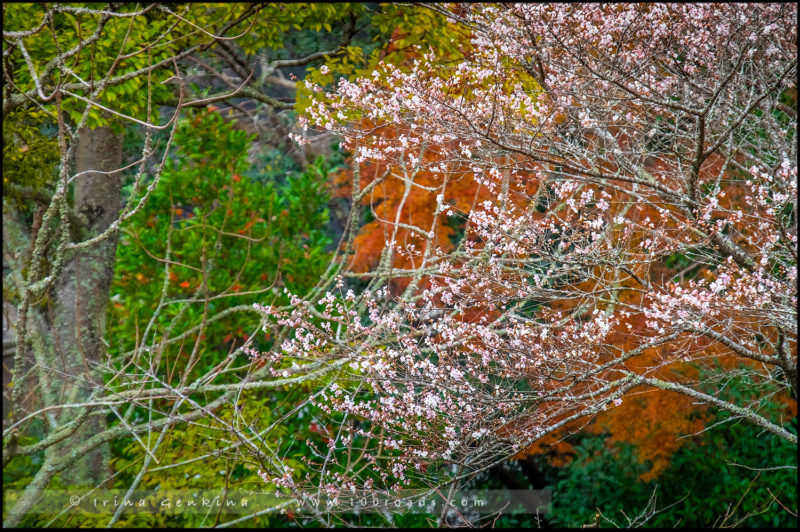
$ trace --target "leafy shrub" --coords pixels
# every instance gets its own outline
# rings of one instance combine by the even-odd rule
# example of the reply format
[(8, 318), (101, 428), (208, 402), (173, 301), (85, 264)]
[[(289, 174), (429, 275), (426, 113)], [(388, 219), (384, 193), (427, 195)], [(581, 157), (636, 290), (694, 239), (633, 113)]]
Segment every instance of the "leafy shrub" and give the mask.
[[(638, 461), (636, 446), (619, 441), (609, 445), (604, 436), (584, 435), (574, 449), (574, 458), (566, 467), (550, 470), (550, 480), (553, 491), (553, 513), (547, 518), (557, 526), (580, 526), (596, 522), (599, 526), (698, 527), (726, 526), (771, 527), (792, 527), (797, 525), (797, 457), (794, 445), (748, 422), (734, 419), (726, 412), (717, 412), (708, 423), (708, 429), (696, 436), (673, 455), (670, 464), (657, 479), (649, 482), (639, 480), (640, 475), (649, 469), (649, 465)], [(727, 389), (729, 396), (743, 396), (750, 391), (746, 382), (732, 381)], [(786, 407), (778, 402), (765, 402), (762, 411), (776, 420)], [(797, 417), (784, 426), (797, 435)], [(652, 514), (647, 519), (631, 522), (638, 516)]]

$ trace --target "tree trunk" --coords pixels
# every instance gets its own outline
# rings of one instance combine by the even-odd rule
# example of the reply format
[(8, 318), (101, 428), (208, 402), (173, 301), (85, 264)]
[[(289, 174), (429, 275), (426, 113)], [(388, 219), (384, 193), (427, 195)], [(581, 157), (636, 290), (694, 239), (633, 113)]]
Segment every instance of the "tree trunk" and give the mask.
[[(53, 380), (54, 394), (63, 403), (84, 402), (96, 387), (103, 385), (103, 371), (97, 366), (105, 362), (104, 336), (106, 310), (113, 273), (118, 238), (116, 234), (87, 249), (79, 251), (67, 264), (56, 285), (51, 317), (53, 336), (56, 347), (55, 374)], [(90, 238), (100, 233), (119, 217), (121, 182), (119, 173), (105, 174), (88, 172), (75, 178), (74, 210), (77, 214), (86, 218)], [(79, 174), (91, 169), (109, 173), (121, 167), (123, 135), (115, 135), (109, 127), (81, 130), (76, 150), (75, 171)], [(108, 446), (104, 445), (89, 453), (61, 476), (65, 485), (96, 485), (109, 477)], [(60, 454), (65, 454), (80, 441), (100, 432), (106, 428), (106, 418), (100, 414), (89, 417), (74, 436), (64, 441)], [(58, 419), (62, 423), (74, 418), (76, 409), (64, 409)]]

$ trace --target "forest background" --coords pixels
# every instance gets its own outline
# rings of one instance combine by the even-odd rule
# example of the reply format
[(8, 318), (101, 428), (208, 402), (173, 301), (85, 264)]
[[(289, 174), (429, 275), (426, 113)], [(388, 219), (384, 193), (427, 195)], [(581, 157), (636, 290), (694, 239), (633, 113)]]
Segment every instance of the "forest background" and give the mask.
[[(251, 354), (276, 350), (293, 333), (270, 321), (253, 303), (289, 308), (298, 304), (291, 294), (322, 294), (333, 269), (342, 276), (339, 292), (375, 290), (370, 275), (386, 265), (385, 223), (401, 210), (420, 227), (430, 227), (445, 251), (461, 247), (473, 208), (491, 196), (468, 171), (443, 198), (457, 213), (440, 219), (435, 175), (420, 174), (412, 191), (384, 165), (358, 162), (353, 151), (322, 126), (310, 135), (297, 124), (319, 106), (318, 90), (372, 75), (381, 63), (410, 73), (413, 61), (430, 50), (444, 65), (455, 65), (470, 53), (471, 31), (463, 7), (413, 4), (4, 4), (3, 9), (3, 324), (4, 522), (12, 526), (312, 526), (348, 523), (385, 526), (452, 524), (452, 515), (326, 514), (311, 516), (256, 511), (246, 517), (177, 511), (158, 514), (36, 508), (47, 490), (83, 488), (228, 491), (263, 487), (262, 464), (244, 442), (229, 436), (241, 415), (260, 427), (259, 445), (294, 471), (314, 472), (304, 459), (321, 456), (343, 421), (308, 399), (338, 381), (335, 375), (266, 381), (231, 400), (227, 386), (240, 382), (237, 372), (270, 369), (269, 361)], [(797, 524), (796, 392), (772, 391), (726, 359), (719, 346), (707, 345), (704, 352), (727, 375), (723, 386), (705, 374), (707, 365), (689, 362), (682, 370), (732, 403), (748, 405), (795, 437), (795, 444), (735, 415), (666, 389), (633, 388), (617, 405), (566, 425), (474, 475), (462, 487), (473, 489), (553, 490), (552, 511), (542, 517), (503, 516), (495, 526), (791, 526)], [(700, 279), (710, 270), (690, 254), (672, 253), (659, 265), (661, 278)], [(796, 87), (780, 91), (780, 119), (796, 125)], [(413, 279), (396, 274), (384, 284), (394, 296), (405, 292)], [(398, 255), (394, 268), (413, 269), (414, 257)], [(796, 192), (784, 214), (796, 225)], [(189, 382), (203, 393), (203, 399), (186, 399)], [(373, 183), (371, 197), (353, 195), (360, 185)], [(796, 367), (796, 337), (786, 342)], [(116, 390), (102, 401), (98, 390)]]

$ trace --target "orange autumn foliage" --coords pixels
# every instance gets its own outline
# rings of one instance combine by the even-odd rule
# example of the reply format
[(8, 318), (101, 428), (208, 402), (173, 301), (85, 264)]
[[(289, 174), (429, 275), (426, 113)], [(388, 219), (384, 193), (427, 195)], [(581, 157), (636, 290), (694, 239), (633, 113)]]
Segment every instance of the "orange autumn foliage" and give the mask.
[[(377, 267), (387, 242), (391, 239), (395, 222), (424, 229), (433, 233), (432, 240), (407, 227), (398, 227), (395, 240), (403, 249), (403, 253), (394, 253), (392, 267), (400, 269), (412, 269), (418, 266), (429, 242), (446, 253), (454, 249), (458, 231), (462, 229), (467, 216), (474, 206), (495, 196), (487, 188), (479, 183), (470, 168), (451, 168), (447, 173), (438, 173), (421, 169), (413, 175), (413, 186), (405, 174), (410, 170), (367, 162), (360, 166), (360, 189), (371, 189), (360, 201), (371, 220), (360, 228), (353, 242), (354, 253), (349, 270), (360, 273), (368, 272)], [(349, 168), (336, 176), (333, 197), (351, 198), (352, 193), (353, 171)], [(441, 160), (447, 149), (434, 146), (426, 148), (421, 163), (433, 163)], [(444, 200), (458, 216), (436, 215), (438, 193), (443, 194)], [(396, 276), (392, 281), (391, 287), (394, 293), (400, 293), (410, 282), (410, 277)], [(381, 129), (380, 136), (391, 138), (402, 133), (388, 126)], [(532, 180), (524, 180), (511, 186), (530, 191)]]
[[(644, 481), (654, 480), (669, 466), (671, 455), (689, 440), (685, 436), (699, 433), (704, 429), (709, 419), (710, 409), (688, 396), (660, 389), (640, 387), (629, 392), (620, 405), (599, 413), (590, 422), (582, 421), (572, 423), (559, 432), (547, 435), (516, 455), (517, 460), (536, 454), (547, 454), (551, 465), (564, 467), (572, 458), (572, 445), (564, 440), (568, 434), (580, 430), (596, 434), (607, 433), (611, 441), (633, 442), (637, 447), (639, 462), (651, 464), (650, 469), (640, 477)], [(626, 362), (626, 369), (672, 382), (692, 381), (700, 378), (700, 366), (708, 367), (708, 362), (713, 361), (721, 369), (730, 371), (744, 364), (756, 367), (757, 361), (746, 361), (730, 353), (724, 346), (702, 335), (674, 341), (656, 348), (649, 349)], [(636, 348), (647, 335), (644, 315), (634, 313), (610, 334), (609, 342), (624, 351)], [(633, 272), (652, 283), (666, 284), (679, 273), (680, 268), (670, 268), (661, 263)], [(629, 278), (616, 284), (626, 289), (619, 293), (619, 303), (634, 308), (645, 308), (643, 293), (635, 289), (639, 283)], [(720, 203), (719, 209), (731, 209), (741, 204), (746, 193), (740, 186), (730, 185)], [(626, 213), (627, 218), (635, 220), (658, 219), (659, 213), (651, 206), (641, 202)], [(788, 417), (797, 416), (797, 401), (781, 395), (777, 399), (783, 403)], [(745, 323), (732, 309), (728, 318), (742, 327), (755, 330), (757, 323)], [(720, 161), (713, 159), (703, 169), (712, 174), (720, 173)], [(711, 272), (701, 264), (693, 273), (698, 278), (710, 278)], [(565, 313), (575, 309), (573, 305), (556, 301), (552, 307)], [(629, 246), (634, 249), (643, 237), (633, 233)], [(669, 168), (655, 161), (650, 170), (666, 172)], [(593, 288), (591, 281), (578, 286), (590, 293)], [(667, 227), (676, 228), (678, 222), (670, 222)], [(745, 237), (750, 233), (746, 226), (742, 232)]]

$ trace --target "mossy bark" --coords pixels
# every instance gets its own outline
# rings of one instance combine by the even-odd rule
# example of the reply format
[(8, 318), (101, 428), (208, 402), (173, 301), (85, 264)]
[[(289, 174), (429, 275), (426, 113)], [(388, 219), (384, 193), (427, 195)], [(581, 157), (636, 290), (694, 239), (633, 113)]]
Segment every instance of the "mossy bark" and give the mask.
[[(79, 251), (66, 265), (56, 285), (52, 309), (52, 327), (56, 348), (54, 391), (61, 403), (79, 403), (85, 401), (96, 388), (103, 385), (105, 354), (104, 342), (105, 316), (113, 273), (118, 236), (114, 234), (95, 245)], [(105, 231), (119, 216), (121, 184), (120, 173), (98, 173), (89, 171), (112, 172), (120, 168), (122, 157), (122, 135), (116, 135), (108, 126), (80, 132), (75, 159), (75, 171), (74, 212), (85, 219), (91, 237)], [(103, 445), (89, 453), (61, 475), (62, 482), (67, 485), (97, 485), (109, 476), (108, 445)], [(65, 454), (73, 446), (106, 428), (105, 417), (95, 415), (88, 418), (77, 432), (63, 443)], [(58, 417), (63, 422), (73, 419), (76, 412), (67, 410)]]

